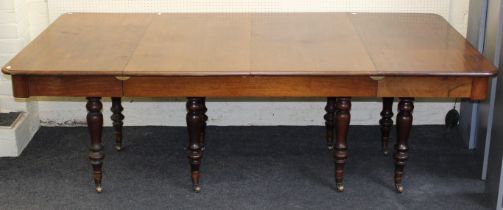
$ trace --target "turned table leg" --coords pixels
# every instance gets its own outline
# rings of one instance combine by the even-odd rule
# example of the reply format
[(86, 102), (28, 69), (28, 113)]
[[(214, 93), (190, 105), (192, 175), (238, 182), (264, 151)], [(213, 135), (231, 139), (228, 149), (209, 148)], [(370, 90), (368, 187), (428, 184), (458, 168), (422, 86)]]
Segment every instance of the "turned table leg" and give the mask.
[(384, 155), (388, 155), (388, 143), (390, 138), (389, 136), (393, 123), (392, 117), (393, 117), (392, 107), (394, 98), (390, 97), (392, 98), (387, 97), (382, 99), (383, 101), (383, 108), (380, 114), (382, 118), (379, 121), (380, 126), (381, 130), (381, 136), (382, 150), (384, 154)]
[(336, 113), (335, 117), (336, 123), (336, 141), (334, 147), (334, 155), (335, 165), (336, 183), (337, 191), (341, 192), (344, 191), (343, 179), (345, 162), (347, 158), (347, 137), (350, 121), (351, 97), (342, 97), (336, 99)]
[(207, 110), (206, 103), (205, 104), (206, 100), (204, 97), (202, 102), (203, 110), (203, 128), (201, 134), (201, 151), (204, 151), (205, 149), (205, 132), (207, 125), (208, 116), (206, 114)]
[(121, 104), (121, 98), (119, 97), (112, 97), (112, 105), (111, 110), (113, 114), (112, 113), (111, 120), (113, 121), (114, 133), (116, 145), (115, 147), (117, 151), (121, 151), (122, 149), (122, 139), (123, 135), (122, 134), (124, 115), (122, 114), (123, 108)]
[(398, 112), (396, 121), (397, 123), (397, 142), (395, 145), (395, 152), (394, 156), (395, 162), (395, 171), (394, 178), (396, 190), (401, 193), (404, 189), (402, 183), (403, 176), (404, 170), (405, 165), (408, 158), (408, 140), (410, 132), (412, 125), (413, 117), (412, 115), (414, 107), (413, 102), (415, 98), (399, 98), (400, 101), (398, 105)]
[(95, 183), (96, 189), (98, 193), (102, 192), (102, 188), (101, 184), (102, 178), (102, 167), (104, 155), (102, 140), (103, 116), (101, 112), (102, 108), (101, 97), (88, 97), (86, 107), (88, 111), (87, 117), (88, 129), (90, 134), (91, 142), (89, 156), (90, 162), (92, 166), (93, 170), (93, 178)]
[(204, 114), (205, 110), (204, 105), (204, 98), (200, 97), (189, 97), (186, 106), (187, 110), (187, 114), (186, 118), (189, 135), (189, 139), (188, 154), (189, 162), (191, 166), (191, 175), (194, 192), (200, 192), (201, 188), (199, 182), (200, 171), (200, 167), (202, 156), (202, 137), (200, 136), (204, 134)]
[(329, 150), (333, 150), (334, 130), (335, 122), (336, 102), (337, 99), (333, 97), (329, 97), (328, 99), (327, 97), (327, 104), (325, 108), (326, 113), (324, 116), (326, 128), (326, 138), (327, 146)]

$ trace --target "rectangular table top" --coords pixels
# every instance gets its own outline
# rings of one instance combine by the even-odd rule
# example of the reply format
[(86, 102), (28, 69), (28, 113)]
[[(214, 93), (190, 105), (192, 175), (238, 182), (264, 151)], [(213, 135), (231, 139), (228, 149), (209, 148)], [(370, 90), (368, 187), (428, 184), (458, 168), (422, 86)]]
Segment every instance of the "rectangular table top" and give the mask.
[(139, 14), (111, 14), (76, 13), (63, 15), (5, 66), (2, 72), (14, 75), (82, 75), (145, 76), (277, 75), (392, 76), (490, 76), (496, 74), (496, 68), (475, 49), (442, 17), (434, 14), (374, 13), (205, 13)]

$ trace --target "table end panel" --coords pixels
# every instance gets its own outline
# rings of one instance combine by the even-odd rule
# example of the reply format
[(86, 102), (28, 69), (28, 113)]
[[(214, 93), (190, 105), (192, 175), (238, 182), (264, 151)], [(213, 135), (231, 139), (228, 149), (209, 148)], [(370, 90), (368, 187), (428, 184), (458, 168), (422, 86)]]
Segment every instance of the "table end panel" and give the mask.
[(12, 84), (13, 92), (13, 96), (17, 98), (26, 98), (30, 97), (29, 88), (29, 81), (27, 77), (26, 76), (14, 75), (12, 77)]
[(472, 82), (472, 87), (470, 100), (478, 100), (482, 101), (487, 99), (488, 91), (489, 79), (486, 77), (481, 77), (479, 78), (474, 78)]

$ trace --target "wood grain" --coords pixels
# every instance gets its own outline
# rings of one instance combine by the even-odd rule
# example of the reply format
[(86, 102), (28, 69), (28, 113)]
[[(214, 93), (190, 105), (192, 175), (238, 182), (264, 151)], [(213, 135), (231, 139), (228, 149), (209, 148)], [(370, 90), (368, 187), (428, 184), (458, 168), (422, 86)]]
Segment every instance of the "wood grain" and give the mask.
[(155, 17), (125, 70), (125, 75), (204, 75), (227, 74), (239, 75), (242, 74), (249, 74), (249, 56), (251, 30), (250, 23), (250, 15), (246, 14), (164, 14)]
[(386, 77), (378, 82), (378, 86), (377, 97), (384, 97), (425, 97), (459, 98), (472, 97), (472, 78), (466, 77)]
[(489, 76), (495, 74), (496, 70), (475, 48), (444, 19), (440, 15), (428, 14), (358, 13), (350, 16), (353, 23), (377, 70), (376, 74), (383, 75), (406, 75), (415, 76), (419, 75), (454, 76), (471, 76), (484, 75)]
[(472, 84), (472, 91), (470, 99), (473, 100), (484, 100), (487, 98), (488, 88), (489, 82), (487, 78), (474, 78)]
[[(123, 95), (122, 90), (122, 81), (118, 80), (114, 77), (108, 76), (31, 76), (27, 77), (21, 76), (13, 76), (13, 78), (24, 78), (24, 81), (28, 87), (28, 90), (20, 89), (18, 91), (24, 90), (23, 93), (14, 96), (24, 98), (31, 96), (59, 96), (82, 97), (90, 96), (109, 97), (120, 97)], [(15, 87), (17, 87), (17, 79), (14, 79)]]
[[(365, 97), (375, 96), (377, 89), (377, 82), (367, 77), (329, 77), (313, 76), (309, 77), (283, 76), (235, 76), (179, 77), (146, 77), (132, 77), (128, 80), (124, 81), (124, 95), (127, 97), (142, 96), (147, 97), (195, 97), (199, 96), (212, 97), (321, 97), (347, 95)], [(353, 88), (354, 84), (358, 84), (358, 88)]]
[(29, 91), (29, 86), (28, 77), (26, 76), (14, 76), (16, 75), (12, 76), (13, 94), (14, 97), (21, 98), (27, 98), (30, 96)]
[(67, 14), (60, 17), (52, 24), (37, 38), (17, 55), (13, 60), (9, 62), (6, 66), (11, 66), (11, 70), (4, 69), (4, 72), (11, 74), (50, 75), (121, 75), (135, 49), (143, 36), (144, 32), (150, 23), (152, 15), (144, 14)]
[(374, 66), (350, 21), (346, 13), (300, 13), (290, 14), (256, 14), (252, 15), (251, 66), (251, 75), (351, 75), (372, 74), (375, 70)]
[(152, 23), (125, 71), (125, 75), (190, 75), (194, 76), (209, 75), (339, 75), (343, 74), (350, 75), (365, 72), (373, 72), (374, 68), (372, 63), (345, 13), (327, 13), (265, 14), (166, 14), (155, 18)]

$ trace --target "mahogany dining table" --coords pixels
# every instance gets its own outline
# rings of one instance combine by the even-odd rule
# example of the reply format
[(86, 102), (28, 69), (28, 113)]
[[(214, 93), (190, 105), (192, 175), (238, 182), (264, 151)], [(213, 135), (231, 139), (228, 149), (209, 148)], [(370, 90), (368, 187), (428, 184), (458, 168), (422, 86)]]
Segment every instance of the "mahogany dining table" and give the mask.
[(34, 96), (87, 97), (87, 122), (91, 140), (89, 156), (97, 193), (102, 191), (102, 167), (104, 156), (102, 141), (103, 119), (101, 97), (112, 97), (112, 117), (118, 151), (122, 148), (123, 108), (121, 104), (121, 97), (187, 97), (187, 113), (186, 118), (189, 137), (188, 151), (193, 189), (200, 192), (200, 167), (205, 147), (206, 110), (205, 97), (327, 97), (326, 116), (327, 146), (333, 151), (337, 191), (344, 191), (343, 180), (344, 167), (347, 156), (347, 137), (352, 97), (383, 98), (380, 124), (382, 132), (383, 150), (387, 154), (387, 144), (393, 116), (392, 105), (395, 98), (399, 101), (396, 119), (397, 137), (393, 156), (395, 164), (394, 179), (396, 190), (401, 193), (404, 189), (402, 182), (404, 170), (408, 156), (408, 139), (412, 124), (415, 98), (464, 98), (476, 101), (486, 99), (489, 79), (497, 74), (496, 68), (441, 16), (433, 14), (392, 13), (185, 13), (155, 14), (69, 13), (61, 16), (33, 41), (2, 68), (2, 72), (12, 75), (13, 97), (26, 98)]

